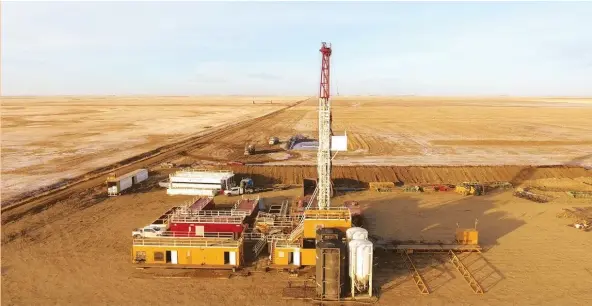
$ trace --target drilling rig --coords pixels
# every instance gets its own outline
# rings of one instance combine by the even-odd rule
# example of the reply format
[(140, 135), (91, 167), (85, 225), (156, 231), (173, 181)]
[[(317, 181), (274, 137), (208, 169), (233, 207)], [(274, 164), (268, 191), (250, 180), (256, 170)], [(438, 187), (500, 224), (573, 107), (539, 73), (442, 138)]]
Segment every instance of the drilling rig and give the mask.
[(318, 184), (317, 182), (318, 194), (318, 205), (319, 209), (326, 209), (330, 207), (331, 184), (330, 180), (331, 176), (331, 138), (332, 134), (331, 123), (332, 117), (331, 113), (330, 90), (330, 57), (332, 53), (331, 45), (323, 42), (320, 51), (322, 55), (321, 75), (319, 97), (319, 119), (318, 123), (319, 139), (317, 158)]

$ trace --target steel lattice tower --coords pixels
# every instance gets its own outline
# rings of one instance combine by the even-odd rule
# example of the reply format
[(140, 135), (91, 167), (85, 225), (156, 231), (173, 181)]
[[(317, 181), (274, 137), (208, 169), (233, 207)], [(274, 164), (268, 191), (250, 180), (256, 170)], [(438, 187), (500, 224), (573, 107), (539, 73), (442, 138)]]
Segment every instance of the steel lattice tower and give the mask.
[(319, 141), (317, 157), (318, 179), (317, 187), (318, 189), (318, 205), (319, 209), (326, 209), (330, 207), (331, 184), (330, 180), (331, 176), (331, 137), (332, 133), (331, 124), (330, 85), (330, 57), (332, 52), (331, 45), (323, 42), (320, 51), (322, 55), (321, 76), (319, 98), (319, 122), (318, 120)]

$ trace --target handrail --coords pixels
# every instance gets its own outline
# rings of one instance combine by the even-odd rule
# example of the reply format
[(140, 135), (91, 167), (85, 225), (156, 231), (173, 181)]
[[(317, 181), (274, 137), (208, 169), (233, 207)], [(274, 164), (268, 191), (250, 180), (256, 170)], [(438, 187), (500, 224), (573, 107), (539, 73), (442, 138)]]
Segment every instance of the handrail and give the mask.
[(332, 219), (339, 220), (351, 220), (351, 215), (350, 210), (346, 208), (344, 209), (332, 210), (326, 209), (328, 210), (309, 210), (304, 212), (304, 219), (321, 219), (328, 220)]
[(160, 237), (156, 238), (137, 238), (133, 239), (133, 246), (172, 246), (195, 247), (239, 247), (242, 242), (242, 239), (236, 240), (232, 239), (216, 238), (179, 238), (171, 237), (167, 238)]
[(312, 207), (312, 203), (313, 203), (318, 193), (319, 188), (318, 187), (317, 185), (305, 209), (310, 209)]
[(202, 210), (200, 211), (179, 211), (175, 214), (173, 215), (178, 216), (185, 216), (189, 217), (196, 216), (194, 217), (209, 216), (246, 216), (248, 212), (241, 210)]
[(240, 224), (244, 221), (245, 217), (244, 215), (234, 216), (174, 216), (176, 215), (170, 217), (170, 223), (188, 223), (192, 222), (201, 223), (223, 223), (236, 224)]
[(243, 238), (246, 240), (259, 240), (264, 239), (267, 237), (262, 233), (246, 232), (248, 233), (243, 233)]
[(180, 170), (174, 172), (174, 173), (169, 174), (169, 176), (174, 176), (178, 174), (189, 173), (226, 173), (234, 175), (235, 174), (233, 171), (225, 170), (215, 170), (201, 169), (197, 169), (188, 168)]
[(277, 240), (275, 243), (275, 247), (287, 247), (294, 248), (298, 248), (301, 246), (297, 243), (296, 243), (286, 240)]
[(205, 232), (201, 235), (197, 233), (193, 232), (168, 231), (163, 231), (159, 237), (178, 237), (201, 238), (220, 238), (231, 239), (235, 238), (233, 233), (221, 232)]

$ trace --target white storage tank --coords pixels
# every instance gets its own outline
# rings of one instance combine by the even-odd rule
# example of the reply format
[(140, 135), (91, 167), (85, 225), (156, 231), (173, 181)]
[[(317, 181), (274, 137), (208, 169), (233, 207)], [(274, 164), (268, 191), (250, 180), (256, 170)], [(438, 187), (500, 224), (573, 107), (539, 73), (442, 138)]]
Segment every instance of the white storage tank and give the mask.
[(352, 295), (355, 295), (355, 292), (368, 292), (371, 296), (372, 274), (373, 248), (373, 244), (371, 241), (360, 239), (353, 239), (348, 243), (349, 251), (349, 262), (350, 266), (349, 268), (351, 283)]
[(348, 242), (353, 240), (355, 239), (368, 240), (368, 232), (366, 229), (359, 227), (352, 227), (346, 230), (346, 238)]

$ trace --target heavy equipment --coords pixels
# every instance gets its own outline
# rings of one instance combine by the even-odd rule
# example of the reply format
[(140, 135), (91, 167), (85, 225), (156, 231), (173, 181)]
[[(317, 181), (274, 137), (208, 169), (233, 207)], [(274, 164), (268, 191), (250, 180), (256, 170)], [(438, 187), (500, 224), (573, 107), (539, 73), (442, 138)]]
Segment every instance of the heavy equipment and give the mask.
[(253, 155), (255, 152), (255, 146), (252, 144), (247, 144), (245, 147), (244, 155)]
[(271, 137), (270, 137), (268, 141), (269, 145), (274, 145), (278, 143), (279, 143), (279, 138), (274, 136), (273, 136)]
[(516, 188), (516, 189), (513, 193), (514, 196), (536, 202), (541, 203), (545, 203), (549, 201), (549, 199), (547, 196), (540, 194), (533, 193), (529, 188)]
[(485, 189), (483, 184), (478, 183), (474, 182), (463, 182), (455, 187), (455, 191), (460, 194), (465, 195), (475, 195), (479, 196), (484, 194), (485, 193)]

